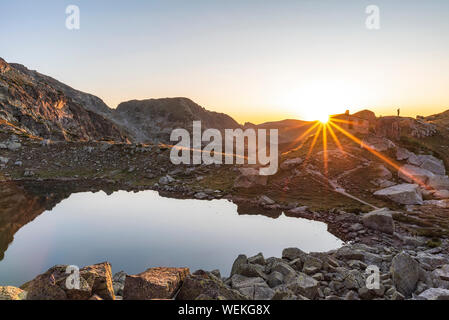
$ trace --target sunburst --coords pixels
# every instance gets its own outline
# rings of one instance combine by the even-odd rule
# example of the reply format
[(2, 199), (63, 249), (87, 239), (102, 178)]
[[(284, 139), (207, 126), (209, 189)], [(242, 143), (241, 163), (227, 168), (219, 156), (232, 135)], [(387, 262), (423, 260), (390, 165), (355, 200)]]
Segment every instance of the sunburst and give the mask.
[[(357, 137), (337, 124), (337, 122), (351, 124), (355, 126), (359, 124), (351, 121), (331, 118), (333, 117), (324, 117), (320, 120), (317, 120), (315, 124), (297, 140), (308, 138), (304, 135), (310, 134), (314, 135), (304, 162), (305, 164), (309, 161), (319, 137), (322, 133), (323, 153), (323, 171), (326, 176), (328, 175), (329, 166), (328, 151), (328, 138), (327, 134), (329, 133), (338, 149), (344, 154), (346, 153), (342, 144), (335, 131), (335, 130), (341, 133), (357, 144), (361, 146), (377, 157), (383, 162), (390, 166), (399, 172), (401, 172), (415, 183), (426, 189), (431, 190), (433, 189), (420, 179), (414, 176), (402, 168), (401, 165), (380, 152), (365, 144)], [(302, 148), (305, 142), (303, 142), (297, 149)], [(312, 133), (313, 129), (316, 130)]]

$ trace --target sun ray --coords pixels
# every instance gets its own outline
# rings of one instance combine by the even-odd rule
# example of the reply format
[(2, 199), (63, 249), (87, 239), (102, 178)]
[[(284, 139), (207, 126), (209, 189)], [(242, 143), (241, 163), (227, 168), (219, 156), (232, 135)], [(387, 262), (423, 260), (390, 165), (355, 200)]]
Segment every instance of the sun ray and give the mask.
[[(312, 132), (320, 123), (317, 121), (315, 124), (308, 129), (300, 136), (293, 141), (292, 141), (290, 145), (292, 145), (299, 141), (303, 140), (306, 136)], [(306, 142), (306, 140), (304, 140), (300, 145), (286, 152), (282, 153), (282, 155), (285, 155), (291, 152), (293, 152), (299, 150), (303, 147)]]
[(327, 139), (327, 129), (328, 125), (327, 123), (322, 126), (322, 130), (323, 148), (323, 153), (324, 169), (324, 173), (327, 178), (328, 175), (328, 155), (327, 150), (328, 152)]
[(311, 144), (309, 148), (309, 150), (304, 162), (304, 164), (307, 163), (307, 162), (313, 151), (314, 147), (321, 132), (323, 125), (321, 124), (317, 129), (315, 132), (315, 135)]
[(417, 178), (402, 168), (392, 160), (365, 144), (358, 138), (353, 135), (336, 124), (332, 123), (330, 124), (349, 138), (366, 149), (374, 155), (381, 159), (383, 161), (391, 166), (408, 177), (413, 181), (423, 187), (429, 190), (429, 186), (425, 184), (422, 180)]
[(357, 123), (359, 122), (347, 120), (334, 118), (330, 118), (332, 119), (329, 121), (342, 123), (347, 124), (349, 124), (355, 126), (362, 126), (364, 125)]
[[(329, 125), (327, 126), (331, 136), (336, 144), (338, 149), (344, 154), (345, 154), (343, 147), (341, 144), (341, 143), (335, 133), (330, 124), (329, 122)], [(333, 120), (329, 121), (330, 122), (333, 122), (331, 121)]]

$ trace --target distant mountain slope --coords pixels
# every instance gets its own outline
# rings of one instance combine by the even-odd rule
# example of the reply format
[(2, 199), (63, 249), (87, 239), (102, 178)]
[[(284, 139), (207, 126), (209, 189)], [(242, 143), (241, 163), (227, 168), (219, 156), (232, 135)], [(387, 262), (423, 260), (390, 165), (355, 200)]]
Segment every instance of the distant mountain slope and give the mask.
[(239, 128), (240, 126), (235, 120), (226, 114), (209, 111), (189, 99), (181, 97), (177, 98), (150, 99), (141, 101), (135, 100), (121, 103), (113, 113), (113, 120), (118, 124), (127, 129), (133, 140), (138, 142), (153, 141), (161, 141), (168, 142), (172, 129), (181, 128), (191, 130), (193, 120), (200, 120), (203, 129), (212, 128), (221, 130)]
[(110, 120), (101, 114), (107, 112), (100, 99), (90, 95), (79, 92), (51, 78), (34, 71), (30, 71), (23, 66), (15, 64), (10, 65), (0, 58), (0, 120), (3, 126), (7, 126), (33, 136), (58, 140), (76, 141), (81, 140), (106, 140), (125, 141), (125, 137), (120, 129)]

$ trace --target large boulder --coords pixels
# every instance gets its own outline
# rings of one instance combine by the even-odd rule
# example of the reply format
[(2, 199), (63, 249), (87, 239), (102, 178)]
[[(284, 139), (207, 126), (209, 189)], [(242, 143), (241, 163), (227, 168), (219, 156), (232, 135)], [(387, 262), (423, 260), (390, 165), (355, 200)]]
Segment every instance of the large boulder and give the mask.
[(10, 286), (0, 286), (0, 300), (25, 300), (27, 295), (27, 292), (19, 288)]
[(252, 257), (248, 258), (248, 263), (263, 265), (265, 265), (265, 259), (262, 253), (258, 253), (258, 254)]
[(449, 190), (438, 190), (433, 193), (433, 197), (437, 199), (449, 199)]
[(419, 204), (419, 205), (423, 204), (422, 195), (419, 188), (419, 185), (415, 184), (400, 184), (387, 188), (377, 191), (373, 194), (378, 197), (388, 199), (397, 203), (407, 205), (414, 205)]
[(313, 299), (317, 297), (318, 293), (319, 286), (319, 282), (313, 278), (303, 273), (299, 273), (297, 277), (287, 284), (287, 287), (295, 293), (295, 294), (304, 296), (310, 299)]
[(115, 296), (113, 286), (111, 266), (107, 261), (102, 263), (84, 267), (80, 271), (80, 276), (86, 280), (89, 285), (92, 289), (92, 294), (96, 294), (101, 298), (105, 300), (114, 300)]
[(246, 263), (248, 264), (244, 264), (240, 265), (240, 266), (236, 272), (236, 274), (242, 275), (248, 277), (260, 277), (264, 279), (268, 278), (267, 277), (265, 273), (264, 275), (264, 266), (256, 264), (252, 264)]
[(428, 170), (433, 173), (437, 175), (444, 175), (446, 174), (446, 170), (443, 161), (436, 158), (430, 155), (428, 155), (420, 156), (422, 155), (418, 156), (422, 160), (422, 164), (419, 166), (422, 168)]
[(365, 257), (364, 252), (358, 249), (355, 249), (349, 246), (345, 246), (343, 247), (338, 249), (335, 254), (337, 259), (349, 261), (347, 260), (353, 260), (364, 261)]
[(363, 215), (362, 220), (363, 224), (367, 227), (371, 229), (377, 230), (385, 233), (392, 234), (394, 233), (394, 222), (392, 216), (393, 212), (386, 208), (382, 208), (368, 213)]
[(222, 281), (217, 278), (212, 276), (204, 271), (200, 270), (186, 277), (176, 297), (177, 300), (197, 300), (201, 295), (204, 300), (205, 296), (209, 300), (247, 300), (247, 296), (242, 295), (239, 291), (226, 287)]
[(449, 289), (449, 264), (447, 264), (435, 269), (432, 273), (432, 274), (434, 281), (435, 286), (442, 288), (444, 288)]
[(241, 269), (243, 265), (247, 264), (248, 262), (247, 256), (242, 254), (237, 257), (232, 266), (230, 275), (231, 277), (235, 274), (239, 274)]
[(303, 258), (302, 259), (307, 255), (305, 252), (298, 248), (293, 248), (287, 248), (282, 251), (282, 258), (285, 259), (290, 260), (294, 260), (299, 258)]
[(122, 296), (125, 282), (127, 274), (123, 271), (121, 271), (113, 275), (113, 285), (114, 293), (117, 295)]
[(419, 279), (420, 270), (418, 262), (414, 260), (411, 256), (404, 252), (401, 252), (393, 258), (391, 266), (391, 270), (393, 282), (397, 290), (406, 297), (410, 297), (414, 291), (416, 287), (417, 283)]
[(390, 140), (382, 137), (374, 136), (367, 136), (361, 143), (361, 147), (367, 149), (372, 149), (379, 152), (384, 152), (392, 148), (395, 148), (395, 144)]
[(259, 174), (259, 170), (254, 168), (239, 168), (240, 174), (236, 179), (234, 183), (234, 187), (237, 188), (249, 188), (257, 186), (263, 186), (267, 185), (268, 177)]
[(427, 184), (432, 188), (436, 190), (449, 190), (449, 178), (448, 176), (438, 175), (434, 175), (434, 176), (429, 178), (429, 180)]
[(247, 277), (235, 274), (231, 279), (231, 284), (232, 288), (237, 290), (246, 297), (253, 300), (269, 300), (273, 297), (275, 292), (268, 285), (262, 278), (258, 277)]
[(126, 276), (124, 289), (123, 290), (123, 300), (140, 300), (163, 299), (171, 299), (180, 288), (184, 280), (190, 273), (188, 268), (169, 268), (160, 267), (156, 268), (151, 268), (139, 274)]
[(440, 288), (430, 288), (421, 293), (418, 297), (422, 299), (429, 300), (449, 300), (449, 290)]
[(92, 288), (80, 273), (79, 281), (80, 279), (79, 288), (71, 285), (67, 286), (67, 282), (74, 284), (67, 279), (71, 273), (66, 272), (69, 270), (67, 265), (58, 265), (51, 268), (46, 272), (38, 276), (34, 279), (24, 284), (20, 288), (23, 290), (27, 291), (27, 300), (88, 300), (92, 295)]
[(429, 266), (432, 270), (442, 266), (445, 265), (449, 264), (449, 260), (445, 257), (441, 255), (436, 254), (432, 254), (424, 252), (418, 252), (416, 258), (417, 259), (419, 263)]
[(408, 164), (406, 164), (399, 169), (398, 174), (399, 178), (400, 178), (409, 183), (419, 183), (423, 184), (427, 183), (430, 178), (434, 176), (434, 174), (428, 170)]

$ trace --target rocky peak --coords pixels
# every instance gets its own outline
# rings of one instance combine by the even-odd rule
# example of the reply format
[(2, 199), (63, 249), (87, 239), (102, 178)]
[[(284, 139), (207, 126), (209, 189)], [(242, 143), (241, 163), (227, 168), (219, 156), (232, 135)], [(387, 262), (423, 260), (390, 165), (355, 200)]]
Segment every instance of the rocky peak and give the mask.
[(176, 128), (183, 128), (190, 130), (192, 126), (192, 121), (197, 120), (201, 120), (203, 129), (212, 128), (220, 129), (235, 128), (241, 127), (236, 121), (226, 114), (209, 111), (187, 98), (178, 97), (176, 98), (170, 98), (139, 100), (133, 100), (121, 103), (114, 112), (112, 116), (115, 122), (127, 129), (134, 141), (139, 142), (157, 141), (168, 142), (172, 130)]
[(117, 126), (98, 112), (89, 110), (87, 100), (92, 99), (87, 95), (73, 89), (49, 77), (42, 75), (35, 71), (31, 71), (21, 65), (15, 64), (9, 64), (1, 59), (0, 90), (0, 121), (10, 127), (12, 131), (17, 130), (28, 135), (47, 139), (72, 141), (87, 140), (106, 140), (125, 141), (125, 137)]

